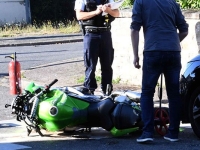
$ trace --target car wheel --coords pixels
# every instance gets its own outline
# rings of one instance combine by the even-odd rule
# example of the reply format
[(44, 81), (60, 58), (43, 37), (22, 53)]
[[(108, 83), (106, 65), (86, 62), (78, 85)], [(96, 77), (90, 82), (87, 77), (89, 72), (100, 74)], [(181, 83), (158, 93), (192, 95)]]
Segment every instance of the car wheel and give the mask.
[(199, 137), (200, 139), (200, 87), (196, 88), (192, 94), (191, 99), (190, 97), (189, 112), (189, 117), (192, 128), (197, 137)]

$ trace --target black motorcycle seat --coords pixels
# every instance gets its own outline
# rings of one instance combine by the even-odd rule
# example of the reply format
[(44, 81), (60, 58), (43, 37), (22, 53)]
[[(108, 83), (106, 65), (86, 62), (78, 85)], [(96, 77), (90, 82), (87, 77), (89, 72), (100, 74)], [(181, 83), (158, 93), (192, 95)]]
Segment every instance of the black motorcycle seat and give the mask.
[(106, 98), (97, 103), (91, 103), (89, 107), (88, 108), (88, 119), (90, 126), (100, 126), (105, 129), (109, 131), (113, 127), (113, 123), (111, 117), (112, 112), (115, 106), (114, 102), (111, 98), (107, 97), (109, 98)]

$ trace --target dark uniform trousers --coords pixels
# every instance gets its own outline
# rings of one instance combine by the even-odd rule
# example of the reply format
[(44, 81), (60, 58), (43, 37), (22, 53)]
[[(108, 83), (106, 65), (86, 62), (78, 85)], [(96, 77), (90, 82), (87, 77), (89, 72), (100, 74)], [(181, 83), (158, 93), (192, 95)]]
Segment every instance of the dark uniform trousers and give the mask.
[(100, 31), (94, 33), (86, 32), (85, 36), (84, 37), (84, 64), (86, 68), (85, 73), (85, 77), (84, 86), (90, 90), (94, 90), (93, 91), (97, 88), (97, 83), (95, 77), (96, 66), (99, 58), (100, 63), (101, 67), (101, 88), (105, 93), (106, 91), (107, 84), (112, 84), (112, 79), (113, 73), (112, 66), (114, 55), (114, 51), (112, 43), (111, 32), (109, 31)]

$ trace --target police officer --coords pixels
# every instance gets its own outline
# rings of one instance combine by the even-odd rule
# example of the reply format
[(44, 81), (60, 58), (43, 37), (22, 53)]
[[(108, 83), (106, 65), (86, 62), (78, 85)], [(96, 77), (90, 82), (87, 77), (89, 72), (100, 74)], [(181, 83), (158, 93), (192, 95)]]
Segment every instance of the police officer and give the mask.
[(111, 33), (110, 31), (111, 27), (111, 23), (114, 19), (114, 18), (119, 16), (119, 10), (117, 9), (111, 9), (109, 3), (113, 2), (113, 0), (76, 0), (75, 3), (75, 8), (77, 20), (79, 20), (81, 26), (83, 31), (84, 37), (84, 64), (86, 68), (85, 73), (85, 75), (84, 88), (88, 90), (92, 95), (97, 87), (97, 85), (95, 77), (96, 66), (99, 58), (100, 63), (101, 67), (101, 87), (103, 94), (106, 94), (107, 86), (107, 85), (111, 85), (112, 88), (112, 79), (113, 73), (112, 66), (114, 55), (114, 51), (112, 43)]

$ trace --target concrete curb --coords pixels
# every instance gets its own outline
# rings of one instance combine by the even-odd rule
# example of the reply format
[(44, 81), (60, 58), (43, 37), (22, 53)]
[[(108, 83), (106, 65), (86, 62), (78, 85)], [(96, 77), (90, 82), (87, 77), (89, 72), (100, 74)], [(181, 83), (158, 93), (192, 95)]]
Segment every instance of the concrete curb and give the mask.
[(77, 42), (81, 42), (84, 40), (80, 38), (81, 39), (77, 39), (65, 40), (60, 40), (46, 41), (39, 41), (31, 42), (17, 43), (10, 43), (2, 45), (0, 45), (0, 47), (8, 47), (23, 46), (28, 46), (41, 45), (45, 45), (59, 43), (57, 44), (62, 43), (68, 43)]
[(39, 35), (23, 35), (15, 37), (6, 37), (0, 38), (0, 47), (9, 47), (22, 46), (26, 46), (43, 45), (55, 44), (68, 43), (77, 42), (81, 42), (83, 41), (83, 37), (82, 33), (74, 33), (72, 34), (57, 34)]

